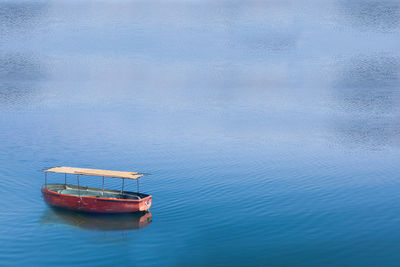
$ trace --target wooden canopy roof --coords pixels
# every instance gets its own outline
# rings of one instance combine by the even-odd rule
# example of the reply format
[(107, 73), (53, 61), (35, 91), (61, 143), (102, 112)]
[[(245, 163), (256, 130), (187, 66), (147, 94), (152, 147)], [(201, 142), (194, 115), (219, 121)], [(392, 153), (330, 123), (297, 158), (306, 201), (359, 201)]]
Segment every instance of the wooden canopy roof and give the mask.
[(47, 172), (60, 173), (64, 173), (82, 175), (98, 176), (109, 177), (122, 178), (133, 179), (137, 179), (143, 176), (143, 174), (139, 174), (138, 172), (118, 171), (96, 169), (80, 168), (68, 167), (54, 167), (43, 171)]

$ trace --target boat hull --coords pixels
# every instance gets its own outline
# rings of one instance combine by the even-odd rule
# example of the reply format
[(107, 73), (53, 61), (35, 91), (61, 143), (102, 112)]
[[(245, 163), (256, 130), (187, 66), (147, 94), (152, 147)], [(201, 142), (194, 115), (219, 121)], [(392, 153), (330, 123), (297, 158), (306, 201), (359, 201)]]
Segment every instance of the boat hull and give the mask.
[(69, 195), (56, 192), (50, 190), (43, 185), (42, 190), (43, 196), (46, 202), (51, 205), (56, 207), (79, 211), (94, 213), (124, 213), (141, 212), (149, 210), (152, 201), (152, 197), (150, 195), (146, 197), (139, 200), (133, 199), (114, 199), (97, 197), (81, 196)]

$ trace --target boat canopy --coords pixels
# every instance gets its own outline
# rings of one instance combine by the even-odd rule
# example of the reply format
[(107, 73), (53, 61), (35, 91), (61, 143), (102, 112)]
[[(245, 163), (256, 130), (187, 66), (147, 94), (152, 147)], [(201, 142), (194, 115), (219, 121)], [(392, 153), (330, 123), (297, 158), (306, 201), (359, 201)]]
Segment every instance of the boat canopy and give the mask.
[(98, 176), (107, 177), (122, 178), (133, 179), (137, 179), (143, 176), (143, 174), (139, 174), (138, 172), (118, 171), (107, 170), (97, 169), (79, 168), (71, 167), (53, 167), (55, 168), (50, 168), (43, 171), (47, 172), (60, 173), (64, 173), (80, 175)]

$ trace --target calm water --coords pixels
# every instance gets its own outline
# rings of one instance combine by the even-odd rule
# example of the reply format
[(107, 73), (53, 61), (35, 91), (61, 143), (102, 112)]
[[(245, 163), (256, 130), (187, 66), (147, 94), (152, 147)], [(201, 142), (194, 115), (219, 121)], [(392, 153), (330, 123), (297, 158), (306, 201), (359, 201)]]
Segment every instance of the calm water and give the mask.
[[(293, 1), (256, 2), (226, 1), (101, 1), (1, 1), (0, 6), (0, 207), (0, 265), (100, 265), (177, 266), (222, 265), (230, 266), (397, 265), (400, 261), (400, 92), (400, 2), (387, 0), (365, 1)], [(153, 194), (152, 214), (111, 217), (91, 216), (50, 209), (43, 201), (40, 191), (43, 180), (42, 168), (57, 165), (124, 170), (137, 170), (153, 174), (141, 180), (141, 191)], [(101, 186), (101, 180), (83, 176), (80, 183)], [(120, 181), (106, 178), (106, 187), (119, 188)], [(49, 182), (63, 182), (63, 175), (51, 174)], [(128, 188), (134, 190), (136, 183), (129, 183)]]

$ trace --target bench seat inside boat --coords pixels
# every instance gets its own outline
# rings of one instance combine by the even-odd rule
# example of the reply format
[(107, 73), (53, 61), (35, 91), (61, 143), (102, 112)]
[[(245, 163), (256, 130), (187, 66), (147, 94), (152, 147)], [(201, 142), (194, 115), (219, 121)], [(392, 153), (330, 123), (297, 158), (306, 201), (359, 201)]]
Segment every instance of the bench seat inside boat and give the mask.
[(66, 188), (68, 189), (64, 189), (58, 190), (58, 193), (77, 196), (97, 197), (98, 197), (114, 199), (140, 199), (140, 197), (136, 195), (128, 194), (124, 194), (112, 193), (104, 192), (104, 195), (103, 193), (99, 191), (81, 190)]
[[(58, 190), (58, 193), (71, 195), (80, 196), (98, 197), (102, 197), (101, 192), (92, 191), (80, 190), (80, 191), (76, 189), (65, 189), (61, 190)], [(116, 194), (109, 194), (105, 193), (104, 196), (106, 198), (116, 198)]]

